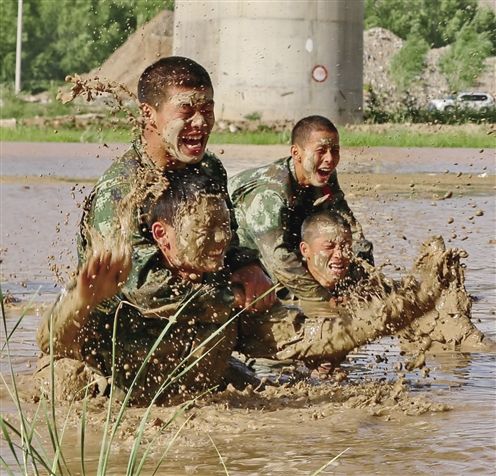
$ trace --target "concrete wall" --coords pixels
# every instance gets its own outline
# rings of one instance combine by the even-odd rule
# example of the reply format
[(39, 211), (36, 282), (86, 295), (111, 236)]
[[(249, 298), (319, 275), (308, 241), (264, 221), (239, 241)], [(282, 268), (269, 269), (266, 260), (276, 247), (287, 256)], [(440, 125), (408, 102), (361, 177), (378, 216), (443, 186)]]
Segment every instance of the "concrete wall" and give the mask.
[[(322, 114), (339, 123), (358, 122), (362, 117), (363, 0), (303, 0), (248, 1), (238, 0), (220, 1), (176, 0), (174, 39), (174, 54), (188, 56), (203, 64), (211, 74), (216, 90), (217, 117), (229, 120), (241, 119), (248, 114), (259, 113), (264, 120), (286, 119), (295, 120), (310, 114)], [(319, 65), (327, 69), (327, 77), (322, 83), (312, 79), (312, 70)]]

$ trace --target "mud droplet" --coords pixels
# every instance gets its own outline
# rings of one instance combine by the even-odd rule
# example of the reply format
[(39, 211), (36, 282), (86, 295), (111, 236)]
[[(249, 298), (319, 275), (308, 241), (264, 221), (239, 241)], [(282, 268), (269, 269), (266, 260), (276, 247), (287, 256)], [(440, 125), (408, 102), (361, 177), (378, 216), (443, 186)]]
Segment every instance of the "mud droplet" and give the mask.
[(476, 217), (477, 216), (483, 216), (484, 214), (483, 210), (479, 209), (475, 212)]

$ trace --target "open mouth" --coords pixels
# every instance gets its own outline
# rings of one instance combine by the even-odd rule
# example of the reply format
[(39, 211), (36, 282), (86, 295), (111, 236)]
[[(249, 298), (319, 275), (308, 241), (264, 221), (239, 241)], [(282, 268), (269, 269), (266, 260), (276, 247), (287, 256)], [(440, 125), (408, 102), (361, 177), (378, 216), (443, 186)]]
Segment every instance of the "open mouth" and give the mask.
[(208, 253), (208, 257), (212, 259), (219, 259), (222, 257), (223, 257), (224, 252), (223, 248), (222, 250), (214, 251), (212, 251)]
[(205, 143), (207, 138), (205, 134), (199, 133), (191, 134), (185, 135), (180, 137), (180, 141), (179, 146), (182, 147), (185, 152), (189, 155), (195, 156), (199, 155), (203, 152)]
[(323, 167), (316, 169), (316, 174), (320, 181), (327, 182), (329, 179), (333, 171), (333, 169), (331, 168)]
[(333, 274), (340, 276), (341, 276), (346, 273), (347, 269), (347, 266), (343, 263), (331, 263), (330, 265), (329, 263), (329, 268)]

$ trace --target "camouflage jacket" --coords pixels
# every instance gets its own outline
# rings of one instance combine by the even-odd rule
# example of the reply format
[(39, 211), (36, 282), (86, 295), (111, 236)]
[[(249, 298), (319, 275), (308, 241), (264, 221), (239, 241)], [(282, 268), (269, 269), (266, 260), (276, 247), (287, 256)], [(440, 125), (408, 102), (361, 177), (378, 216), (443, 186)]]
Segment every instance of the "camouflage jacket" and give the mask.
[[(158, 175), (166, 178), (175, 171), (159, 170), (151, 160), (140, 149), (140, 144), (134, 143), (131, 149), (113, 163), (100, 179), (86, 200), (78, 237), (78, 255), (80, 264), (85, 260), (87, 249), (91, 241), (91, 234), (87, 230), (94, 230), (111, 241), (115, 235), (123, 226), (120, 221), (130, 192), (136, 190), (137, 186), (146, 191), (147, 187), (154, 185), (147, 182), (148, 178)], [(143, 196), (126, 208), (130, 216), (129, 230), (125, 233), (132, 249), (132, 269), (123, 290), (134, 304), (147, 306), (150, 299), (150, 285), (154, 290), (160, 281), (166, 282), (170, 277), (170, 271), (162, 265), (162, 254), (155, 243), (145, 220), (145, 206), (147, 197)], [(220, 160), (210, 153), (206, 153), (200, 163), (188, 166), (189, 172), (206, 175), (218, 184), (220, 192), (226, 200), (231, 213), (232, 238), (225, 262), (231, 272), (239, 267), (257, 260), (257, 253), (240, 247), (236, 231), (237, 227), (232, 205), (227, 190), (227, 174)], [(146, 281), (153, 275), (153, 280), (151, 285)]]
[(325, 209), (335, 209), (348, 220), (352, 228), (353, 240), (353, 247), (355, 254), (373, 263), (372, 244), (364, 238), (361, 227), (354, 217), (345, 199), (344, 194), (339, 185), (336, 172), (332, 174), (327, 185), (321, 188), (300, 186), (297, 182), (292, 158), (288, 157), (262, 167), (242, 172), (229, 180), (229, 190), (234, 207), (239, 228), (238, 233), (241, 245), (258, 251), (262, 262), (274, 281), (278, 281), (300, 299), (327, 300), (331, 297), (330, 293), (318, 283), (314, 279), (303, 264), (299, 249), (301, 226), (305, 218), (315, 212)]

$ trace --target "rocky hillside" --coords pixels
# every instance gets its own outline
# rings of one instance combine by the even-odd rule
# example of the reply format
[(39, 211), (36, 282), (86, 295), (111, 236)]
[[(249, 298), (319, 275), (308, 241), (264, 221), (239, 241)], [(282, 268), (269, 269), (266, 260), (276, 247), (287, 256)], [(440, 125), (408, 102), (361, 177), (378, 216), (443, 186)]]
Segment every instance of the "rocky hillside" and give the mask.
[[(402, 48), (403, 40), (390, 31), (380, 28), (373, 28), (364, 32), (364, 85), (371, 87), (385, 107), (393, 109), (401, 103), (401, 96), (390, 76), (389, 67), (392, 57)], [(437, 66), (439, 60), (450, 46), (432, 49), (428, 52), (426, 60), (426, 67), (422, 75), (409, 91), (410, 96), (414, 98), (419, 106), (425, 106), (430, 99), (444, 96), (450, 93), (446, 80)], [(486, 59), (486, 70), (478, 79), (472, 89), (485, 91), (496, 95), (496, 56)]]

